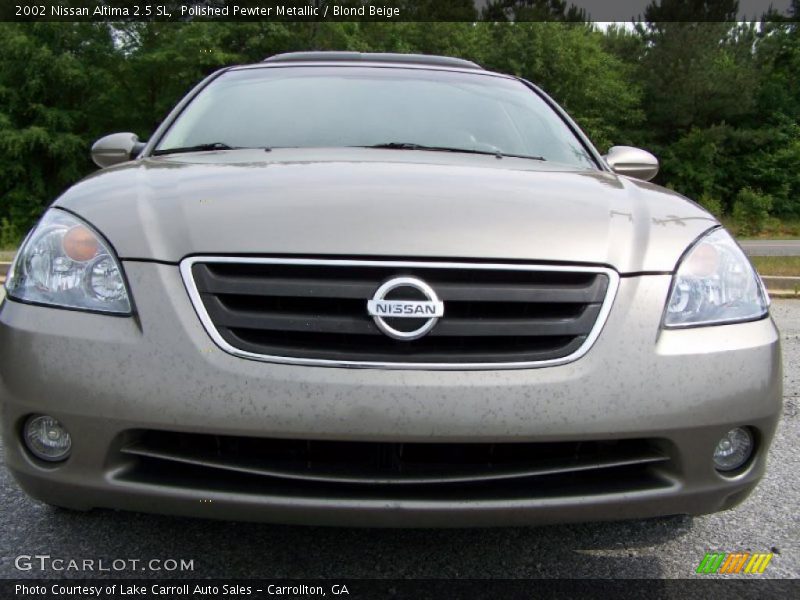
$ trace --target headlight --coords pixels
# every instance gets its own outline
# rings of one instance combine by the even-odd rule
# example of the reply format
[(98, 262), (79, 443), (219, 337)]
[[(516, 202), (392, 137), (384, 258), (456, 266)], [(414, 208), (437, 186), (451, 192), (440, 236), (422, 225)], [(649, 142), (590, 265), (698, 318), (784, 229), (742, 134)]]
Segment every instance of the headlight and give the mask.
[(681, 327), (739, 322), (759, 319), (767, 314), (769, 302), (760, 278), (740, 248), (724, 229), (716, 229), (698, 240), (683, 258), (674, 277), (664, 319), (664, 327)]
[(55, 209), (47, 212), (22, 245), (10, 269), (6, 284), (8, 296), (22, 301), (70, 308), (121, 314), (131, 314), (131, 306), (121, 267), (107, 242), (92, 227), (68, 213)]

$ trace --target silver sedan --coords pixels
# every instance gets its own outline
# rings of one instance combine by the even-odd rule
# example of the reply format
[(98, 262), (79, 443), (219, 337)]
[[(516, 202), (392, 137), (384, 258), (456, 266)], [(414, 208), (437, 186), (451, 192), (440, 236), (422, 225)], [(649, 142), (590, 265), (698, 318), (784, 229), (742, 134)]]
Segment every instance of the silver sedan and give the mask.
[(659, 165), (645, 150), (617, 146), (602, 157), (569, 116), (534, 84), (457, 59), (424, 56), (304, 53), (276, 56), (262, 63), (224, 69), (206, 78), (179, 103), (147, 143), (126, 132), (98, 140), (92, 154), (101, 169), (58, 197), (21, 247), (7, 281), (7, 297), (0, 307), (0, 395), (6, 463), (25, 491), (47, 503), (81, 510), (102, 507), (232, 519), (379, 526), (470, 526), (613, 519), (725, 510), (744, 500), (761, 478), (781, 408), (780, 341), (760, 279), (736, 243), (709, 212), (672, 191), (650, 183)]

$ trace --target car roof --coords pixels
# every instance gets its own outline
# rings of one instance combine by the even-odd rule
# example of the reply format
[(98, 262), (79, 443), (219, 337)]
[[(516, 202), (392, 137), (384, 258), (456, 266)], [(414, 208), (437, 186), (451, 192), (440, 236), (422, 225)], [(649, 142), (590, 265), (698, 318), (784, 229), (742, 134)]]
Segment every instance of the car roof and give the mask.
[(467, 60), (453, 57), (419, 54), (383, 53), (371, 53), (336, 51), (312, 51), (310, 52), (294, 52), (278, 54), (267, 58), (263, 61), (267, 63), (308, 62), (362, 62), (403, 64), (436, 66), (483, 70), (481, 66), (474, 62)]
[(486, 70), (478, 64), (468, 60), (452, 57), (418, 54), (342, 52), (338, 51), (315, 51), (311, 52), (294, 52), (275, 55), (258, 63), (230, 66), (220, 71), (234, 71), (273, 68), (302, 67), (360, 67), (433, 70), (447, 71), (509, 79), (519, 79), (511, 75)]

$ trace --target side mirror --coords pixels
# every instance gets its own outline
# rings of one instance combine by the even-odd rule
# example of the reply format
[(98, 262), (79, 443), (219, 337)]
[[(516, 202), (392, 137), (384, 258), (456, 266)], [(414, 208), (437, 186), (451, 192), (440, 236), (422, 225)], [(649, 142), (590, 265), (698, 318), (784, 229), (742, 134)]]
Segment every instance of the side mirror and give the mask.
[(91, 149), (91, 156), (93, 161), (102, 168), (128, 161), (136, 157), (147, 144), (139, 141), (138, 137), (134, 134), (129, 132), (112, 134), (102, 137), (94, 143)]
[(655, 177), (659, 170), (659, 163), (657, 158), (649, 152), (638, 148), (627, 146), (614, 146), (609, 149), (608, 154), (604, 157), (607, 163), (615, 173), (640, 179), (645, 181), (649, 181)]

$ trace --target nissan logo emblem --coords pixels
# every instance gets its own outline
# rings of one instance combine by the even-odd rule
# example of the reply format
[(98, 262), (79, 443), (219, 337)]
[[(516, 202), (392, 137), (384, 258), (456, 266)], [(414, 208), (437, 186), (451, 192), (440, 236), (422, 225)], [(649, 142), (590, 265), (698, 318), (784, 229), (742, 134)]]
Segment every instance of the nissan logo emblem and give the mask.
[(444, 304), (429, 285), (415, 277), (397, 277), (384, 282), (367, 303), (367, 310), (377, 326), (384, 334), (395, 339), (408, 341), (418, 339), (427, 334), (444, 314)]

